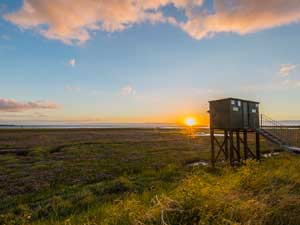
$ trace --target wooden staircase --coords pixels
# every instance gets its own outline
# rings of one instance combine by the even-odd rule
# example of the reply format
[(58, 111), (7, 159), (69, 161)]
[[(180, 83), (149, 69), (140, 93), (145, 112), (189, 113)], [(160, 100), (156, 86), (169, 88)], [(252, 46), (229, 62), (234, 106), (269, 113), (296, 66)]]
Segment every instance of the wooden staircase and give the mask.
[(295, 153), (300, 154), (300, 126), (298, 125), (288, 125), (290, 126), (284, 125), (278, 121), (276, 121), (265, 115), (261, 115), (260, 123), (260, 127), (258, 129), (259, 134), (271, 142), (275, 144), (280, 146), (283, 149), (291, 153)]

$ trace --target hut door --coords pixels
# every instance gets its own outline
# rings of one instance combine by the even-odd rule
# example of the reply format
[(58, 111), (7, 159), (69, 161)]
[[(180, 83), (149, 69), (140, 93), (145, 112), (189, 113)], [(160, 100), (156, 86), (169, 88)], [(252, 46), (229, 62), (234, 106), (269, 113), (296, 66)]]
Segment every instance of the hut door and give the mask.
[(248, 113), (249, 115), (248, 110), (248, 104), (247, 102), (243, 102), (243, 122), (244, 128), (248, 128), (249, 126), (249, 120)]

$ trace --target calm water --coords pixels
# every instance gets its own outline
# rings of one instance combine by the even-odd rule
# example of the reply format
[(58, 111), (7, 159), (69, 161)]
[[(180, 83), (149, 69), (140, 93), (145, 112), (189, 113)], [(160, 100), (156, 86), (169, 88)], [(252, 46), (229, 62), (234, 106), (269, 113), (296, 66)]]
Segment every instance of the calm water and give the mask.
[[(27, 125), (29, 124), (23, 125), (1, 125), (0, 123), (0, 129), (90, 129), (98, 129), (107, 129), (134, 128), (141, 129), (146, 128), (173, 129), (177, 129), (185, 127), (183, 125), (168, 123), (101, 123), (99, 124), (65, 124), (43, 125)], [(300, 120), (286, 120), (282, 121), (278, 121), (283, 125), (290, 126), (300, 126)], [(204, 128), (208, 127), (202, 126), (200, 127)]]
[(98, 129), (106, 129), (135, 128), (140, 129), (144, 128), (148, 128), (171, 129), (178, 129), (183, 127), (183, 126), (176, 124), (153, 123), (152, 123), (105, 123), (101, 124), (74, 124), (54, 125), (0, 125), (0, 129), (90, 129)]

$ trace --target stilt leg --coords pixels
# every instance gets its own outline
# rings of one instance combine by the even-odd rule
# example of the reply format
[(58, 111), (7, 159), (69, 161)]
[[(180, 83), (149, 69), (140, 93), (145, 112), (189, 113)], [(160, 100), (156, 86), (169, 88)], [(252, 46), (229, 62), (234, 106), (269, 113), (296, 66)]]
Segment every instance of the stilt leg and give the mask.
[(259, 132), (256, 132), (256, 159), (259, 160), (260, 160), (260, 136)]
[(234, 166), (234, 150), (233, 143), (234, 145), (233, 140), (233, 131), (230, 131), (229, 134), (230, 138), (229, 136), (230, 142), (230, 165), (233, 166)]
[(244, 159), (247, 160), (248, 158), (248, 140), (247, 131), (244, 130), (243, 133), (244, 147)]
[(214, 134), (214, 129), (212, 129), (210, 130), (211, 144), (211, 163), (214, 168), (215, 165), (215, 144), (214, 137), (215, 139)]
[(227, 162), (229, 153), (228, 148), (228, 131), (226, 130), (224, 130), (224, 134), (225, 148), (225, 159)]
[(237, 158), (240, 163), (241, 161), (240, 146), (240, 133), (238, 130), (236, 133), (237, 148)]

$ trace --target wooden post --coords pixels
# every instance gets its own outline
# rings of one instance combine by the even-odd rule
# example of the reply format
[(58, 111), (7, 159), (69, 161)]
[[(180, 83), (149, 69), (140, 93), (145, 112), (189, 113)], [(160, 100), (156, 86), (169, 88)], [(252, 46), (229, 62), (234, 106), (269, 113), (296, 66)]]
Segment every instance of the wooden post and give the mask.
[(256, 131), (256, 159), (259, 160), (260, 160), (260, 135), (258, 131)]
[(233, 131), (230, 131), (229, 134), (230, 138), (229, 136), (230, 142), (230, 158), (229, 156), (230, 160), (230, 165), (233, 166), (234, 166), (234, 151), (233, 147), (234, 149), (233, 136)]
[(214, 137), (215, 139), (214, 134), (214, 129), (212, 128), (210, 129), (211, 143), (211, 163), (213, 168), (215, 165), (215, 144)]
[(236, 135), (237, 147), (237, 158), (240, 163), (241, 161), (240, 146), (240, 132), (238, 131), (236, 131)]
[(224, 143), (225, 147), (225, 160), (228, 160), (228, 154), (229, 156), (228, 152), (229, 154), (228, 149), (228, 130), (224, 130), (224, 137), (225, 145)]
[(243, 132), (244, 147), (244, 159), (247, 160), (248, 158), (248, 137), (247, 132), (245, 129)]

